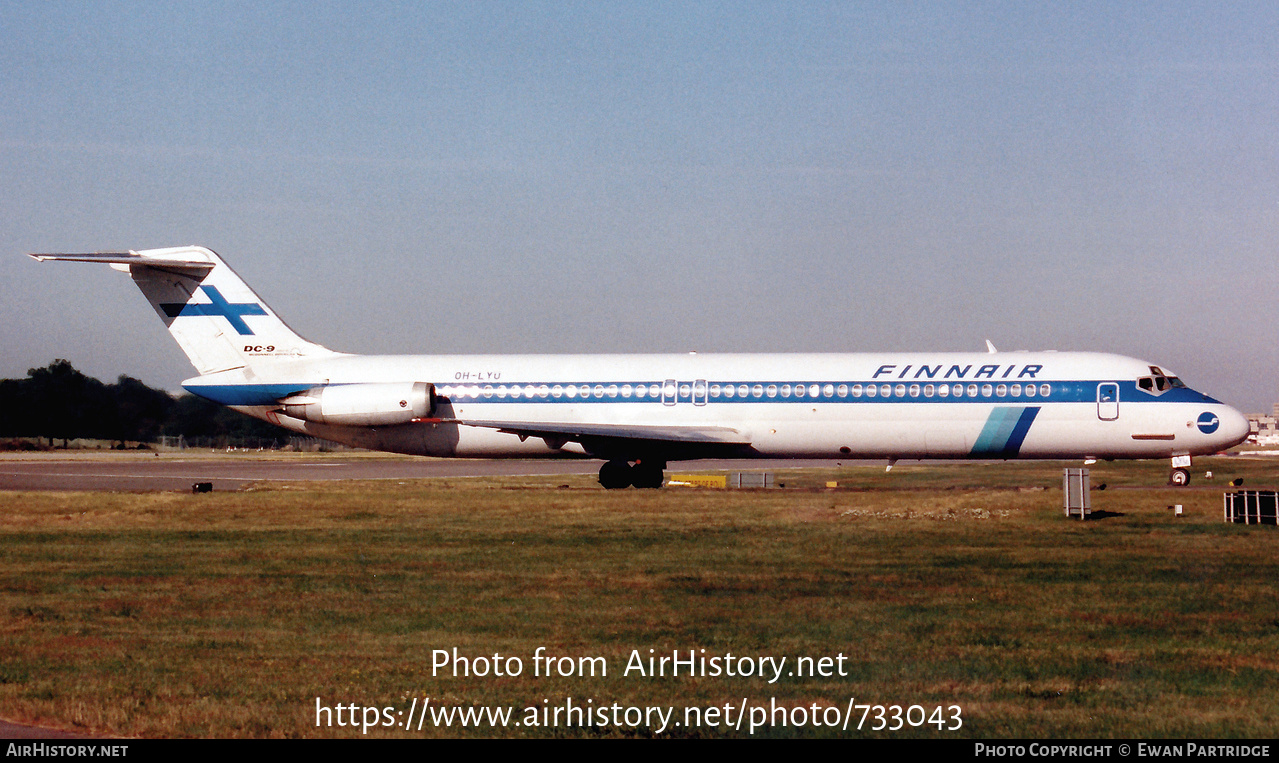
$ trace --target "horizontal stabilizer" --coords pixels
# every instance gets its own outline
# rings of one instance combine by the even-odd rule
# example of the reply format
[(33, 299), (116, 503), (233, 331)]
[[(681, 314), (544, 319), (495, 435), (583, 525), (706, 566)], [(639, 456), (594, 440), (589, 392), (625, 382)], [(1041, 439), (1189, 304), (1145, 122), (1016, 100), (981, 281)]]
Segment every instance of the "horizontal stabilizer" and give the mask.
[(93, 262), (126, 267), (139, 266), (180, 271), (189, 271), (200, 273), (211, 271), (216, 263), (201, 259), (196, 259), (190, 256), (173, 255), (165, 256), (147, 256), (134, 251), (124, 252), (75, 253), (35, 253), (28, 255), (40, 262), (47, 261)]

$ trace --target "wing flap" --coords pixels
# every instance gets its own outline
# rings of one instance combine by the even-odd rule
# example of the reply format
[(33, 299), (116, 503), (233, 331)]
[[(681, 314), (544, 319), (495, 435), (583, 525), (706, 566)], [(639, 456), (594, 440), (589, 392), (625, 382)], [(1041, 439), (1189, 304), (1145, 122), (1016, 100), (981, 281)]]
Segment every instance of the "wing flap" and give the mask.
[(658, 426), (623, 424), (494, 421), (455, 419), (440, 419), (444, 423), (492, 429), (524, 438), (533, 437), (544, 439), (554, 449), (570, 441), (577, 442), (591, 455), (603, 458), (644, 458), (655, 457), (666, 460), (719, 457), (744, 457), (752, 454), (751, 440), (739, 431), (730, 428), (709, 426)]
[(492, 421), (453, 419), (444, 419), (443, 422), (493, 429), (507, 433), (534, 437), (555, 436), (576, 439), (582, 437), (602, 437), (661, 442), (695, 443), (737, 445), (750, 445), (750, 440), (734, 429), (723, 427), (654, 426), (641, 425)]

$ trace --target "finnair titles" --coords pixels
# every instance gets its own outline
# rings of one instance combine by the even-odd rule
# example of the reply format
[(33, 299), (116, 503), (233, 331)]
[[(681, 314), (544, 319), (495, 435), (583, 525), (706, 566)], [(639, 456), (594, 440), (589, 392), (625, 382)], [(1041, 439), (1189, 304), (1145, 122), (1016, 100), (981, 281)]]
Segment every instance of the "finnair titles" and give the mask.
[(1246, 439), (1250, 425), (1240, 412), (1185, 385), (1175, 374), (1147, 361), (1110, 354), (1067, 352), (982, 353), (393, 356), (339, 353), (299, 337), (274, 313), (217, 254), (201, 246), (123, 252), (30, 255), (38, 260), (101, 262), (130, 275), (200, 374), (182, 383), (188, 391), (298, 433), (364, 448), (436, 457), (586, 457), (604, 460), (598, 479), (605, 488), (660, 487), (670, 461), (707, 458), (839, 458), (932, 459), (1169, 459), (1171, 484), (1185, 485), (1193, 456), (1219, 452)]

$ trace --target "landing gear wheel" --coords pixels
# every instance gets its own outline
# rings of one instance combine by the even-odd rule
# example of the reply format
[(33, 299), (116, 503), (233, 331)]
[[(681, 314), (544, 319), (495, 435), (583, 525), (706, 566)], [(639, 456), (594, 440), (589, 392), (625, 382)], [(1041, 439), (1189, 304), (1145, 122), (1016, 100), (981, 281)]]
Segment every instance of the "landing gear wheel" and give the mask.
[(631, 467), (631, 481), (636, 488), (649, 489), (661, 488), (664, 480), (664, 474), (662, 465), (640, 462)]
[(609, 461), (602, 466), (599, 472), (598, 482), (606, 489), (623, 489), (629, 487), (632, 482), (632, 468), (626, 461)]
[(1183, 487), (1189, 484), (1190, 478), (1188, 470), (1181, 468), (1176, 468), (1171, 470), (1169, 478), (1169, 484), (1178, 487)]

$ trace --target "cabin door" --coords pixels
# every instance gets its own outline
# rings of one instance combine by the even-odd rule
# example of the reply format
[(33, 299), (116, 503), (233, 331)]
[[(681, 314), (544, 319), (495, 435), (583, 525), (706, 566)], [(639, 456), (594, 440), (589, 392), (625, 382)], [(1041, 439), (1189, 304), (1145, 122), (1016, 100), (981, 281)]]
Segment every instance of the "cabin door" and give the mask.
[(1099, 419), (1109, 421), (1116, 420), (1119, 416), (1119, 389), (1117, 383), (1101, 383), (1097, 389), (1097, 407)]

